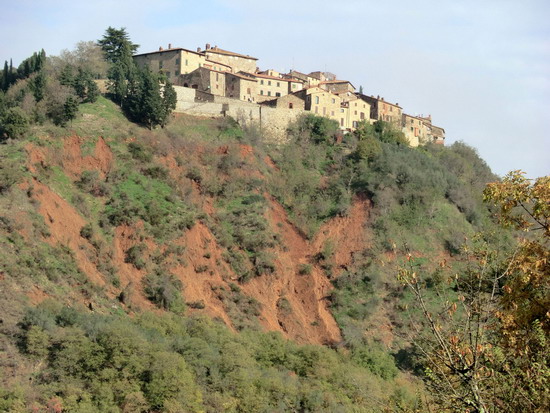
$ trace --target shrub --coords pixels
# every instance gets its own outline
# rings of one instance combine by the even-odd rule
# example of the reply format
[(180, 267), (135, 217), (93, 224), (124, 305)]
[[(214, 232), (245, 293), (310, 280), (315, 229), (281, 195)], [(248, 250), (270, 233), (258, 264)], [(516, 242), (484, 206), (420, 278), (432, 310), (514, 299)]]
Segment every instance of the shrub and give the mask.
[(125, 254), (125, 262), (133, 265), (139, 270), (143, 269), (146, 265), (146, 262), (143, 256), (147, 248), (145, 244), (141, 243), (133, 246), (128, 249)]
[(27, 131), (29, 127), (29, 118), (21, 108), (15, 107), (7, 110), (0, 118), (0, 139), (4, 133), (7, 138), (11, 138), (14, 139), (22, 137)]
[(184, 302), (180, 292), (183, 287), (182, 282), (172, 274), (161, 270), (157, 270), (146, 275), (143, 280), (143, 284), (144, 292), (147, 298), (159, 307), (177, 313), (182, 313), (184, 310)]

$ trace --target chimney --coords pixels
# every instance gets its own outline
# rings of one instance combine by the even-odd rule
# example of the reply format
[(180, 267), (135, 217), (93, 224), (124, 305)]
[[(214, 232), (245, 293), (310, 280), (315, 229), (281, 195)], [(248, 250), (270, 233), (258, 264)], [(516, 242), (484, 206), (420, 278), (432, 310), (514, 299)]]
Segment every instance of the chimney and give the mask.
[(201, 47), (197, 47), (197, 52), (201, 52)]
[(161, 45), (159, 48), (159, 51), (163, 51), (163, 49)]
[(380, 96), (378, 94), (377, 97), (378, 101), (380, 98)]
[(396, 106), (399, 106), (398, 102), (397, 101)]
[(209, 50), (210, 48), (210, 44), (207, 43), (205, 46), (205, 50)]
[(172, 45), (170, 42), (168, 45), (168, 49), (172, 49)]

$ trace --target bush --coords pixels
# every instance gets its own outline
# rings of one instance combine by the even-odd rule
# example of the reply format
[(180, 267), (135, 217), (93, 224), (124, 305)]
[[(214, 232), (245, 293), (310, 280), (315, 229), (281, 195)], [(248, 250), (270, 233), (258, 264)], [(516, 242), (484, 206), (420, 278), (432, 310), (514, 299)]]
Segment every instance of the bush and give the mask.
[(183, 313), (185, 305), (181, 293), (183, 286), (182, 282), (172, 274), (161, 270), (158, 270), (147, 275), (143, 280), (143, 284), (144, 292), (147, 298), (159, 307), (177, 313)]
[(20, 138), (28, 131), (29, 125), (29, 118), (21, 108), (15, 107), (7, 110), (0, 118), (0, 139), (3, 133), (7, 138), (15, 139)]
[(146, 265), (146, 262), (143, 256), (147, 249), (146, 245), (142, 243), (133, 246), (128, 249), (125, 254), (125, 262), (134, 265), (135, 268), (139, 270), (143, 269)]

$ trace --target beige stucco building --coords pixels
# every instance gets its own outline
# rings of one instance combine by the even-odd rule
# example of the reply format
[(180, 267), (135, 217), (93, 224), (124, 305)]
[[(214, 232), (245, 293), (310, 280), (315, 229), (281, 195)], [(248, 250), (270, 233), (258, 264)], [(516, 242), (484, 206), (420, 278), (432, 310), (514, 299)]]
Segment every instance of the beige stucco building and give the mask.
[(415, 147), (428, 142), (429, 140), (428, 133), (428, 129), (425, 122), (422, 118), (406, 114), (402, 114), (402, 130), (406, 138), (411, 146)]
[(330, 118), (340, 122), (341, 104), (342, 100), (339, 96), (325, 90), (317, 86), (313, 86), (294, 93), (305, 101), (305, 110), (310, 111), (314, 114)]
[(347, 100), (342, 102), (341, 107), (339, 123), (341, 128), (347, 130), (355, 130), (360, 122), (365, 121), (371, 123), (370, 115), (371, 107), (369, 103), (356, 95), (352, 97), (346, 96)]

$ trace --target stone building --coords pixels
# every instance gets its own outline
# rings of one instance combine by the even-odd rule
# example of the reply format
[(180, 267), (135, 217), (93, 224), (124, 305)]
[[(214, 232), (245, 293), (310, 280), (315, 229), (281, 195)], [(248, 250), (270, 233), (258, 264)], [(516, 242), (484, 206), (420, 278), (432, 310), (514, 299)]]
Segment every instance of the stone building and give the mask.
[(280, 97), (289, 94), (289, 85), (290, 79), (288, 79), (272, 76), (265, 74), (257, 73), (253, 75), (258, 80), (258, 95), (257, 100), (270, 100), (274, 97)]
[(371, 107), (367, 101), (356, 95), (351, 96), (353, 97), (346, 96), (346, 100), (342, 100), (340, 115), (339, 123), (341, 128), (347, 130), (355, 130), (360, 122), (365, 121), (370, 123), (371, 121), (370, 117)]
[(206, 44), (206, 49), (201, 52), (206, 58), (213, 61), (222, 63), (231, 67), (233, 73), (244, 72), (251, 73), (255, 73), (257, 68), (257, 58), (221, 49), (216, 46), (212, 47), (208, 44)]
[(305, 103), (304, 99), (296, 94), (288, 94), (274, 99), (263, 101), (261, 104), (265, 106), (269, 106), (274, 108), (287, 109), (305, 110)]
[(190, 73), (179, 76), (175, 84), (179, 86), (189, 87), (204, 92), (219, 96), (225, 96), (226, 86), (226, 72), (216, 70), (203, 66)]
[(135, 64), (141, 67), (149, 67), (152, 72), (164, 72), (169, 79), (173, 79), (183, 74), (189, 73), (197, 69), (206, 63), (205, 56), (193, 51), (181, 48), (171, 48), (170, 44), (168, 49), (164, 50), (161, 46), (158, 51), (149, 53), (138, 54), (133, 56)]
[(256, 98), (258, 93), (258, 83), (254, 75), (244, 73), (226, 73), (225, 87), (225, 96), (231, 98), (237, 99), (249, 102), (256, 102)]
[(304, 87), (308, 87), (317, 85), (321, 82), (320, 81), (319, 79), (303, 73), (293, 70), (292, 70), (287, 74), (283, 76), (285, 77), (297, 79), (302, 81), (304, 85)]
[(319, 116), (324, 116), (340, 122), (341, 105), (342, 99), (338, 96), (317, 86), (313, 86), (294, 93), (295, 95), (301, 98), (305, 101), (305, 110), (313, 113)]
[(445, 139), (445, 131), (443, 128), (433, 125), (431, 115), (429, 115), (426, 117), (418, 116), (423, 122), (426, 128), (427, 142), (431, 142), (444, 145)]
[(371, 119), (384, 121), (392, 124), (399, 128), (403, 127), (402, 126), (402, 108), (396, 103), (392, 103), (385, 101), (383, 97), (377, 96), (378, 97), (363, 95), (365, 94), (357, 94), (363, 99), (371, 105), (371, 111), (370, 115)]
[(319, 83), (319, 86), (324, 89), (336, 94), (340, 94), (348, 92), (353, 93), (355, 92), (355, 87), (349, 81), (343, 80), (333, 80), (331, 81), (323, 81)]
[(406, 114), (402, 114), (402, 130), (411, 147), (412, 146), (415, 147), (428, 142), (429, 141), (428, 134), (428, 129), (426, 126), (425, 122), (422, 118)]

